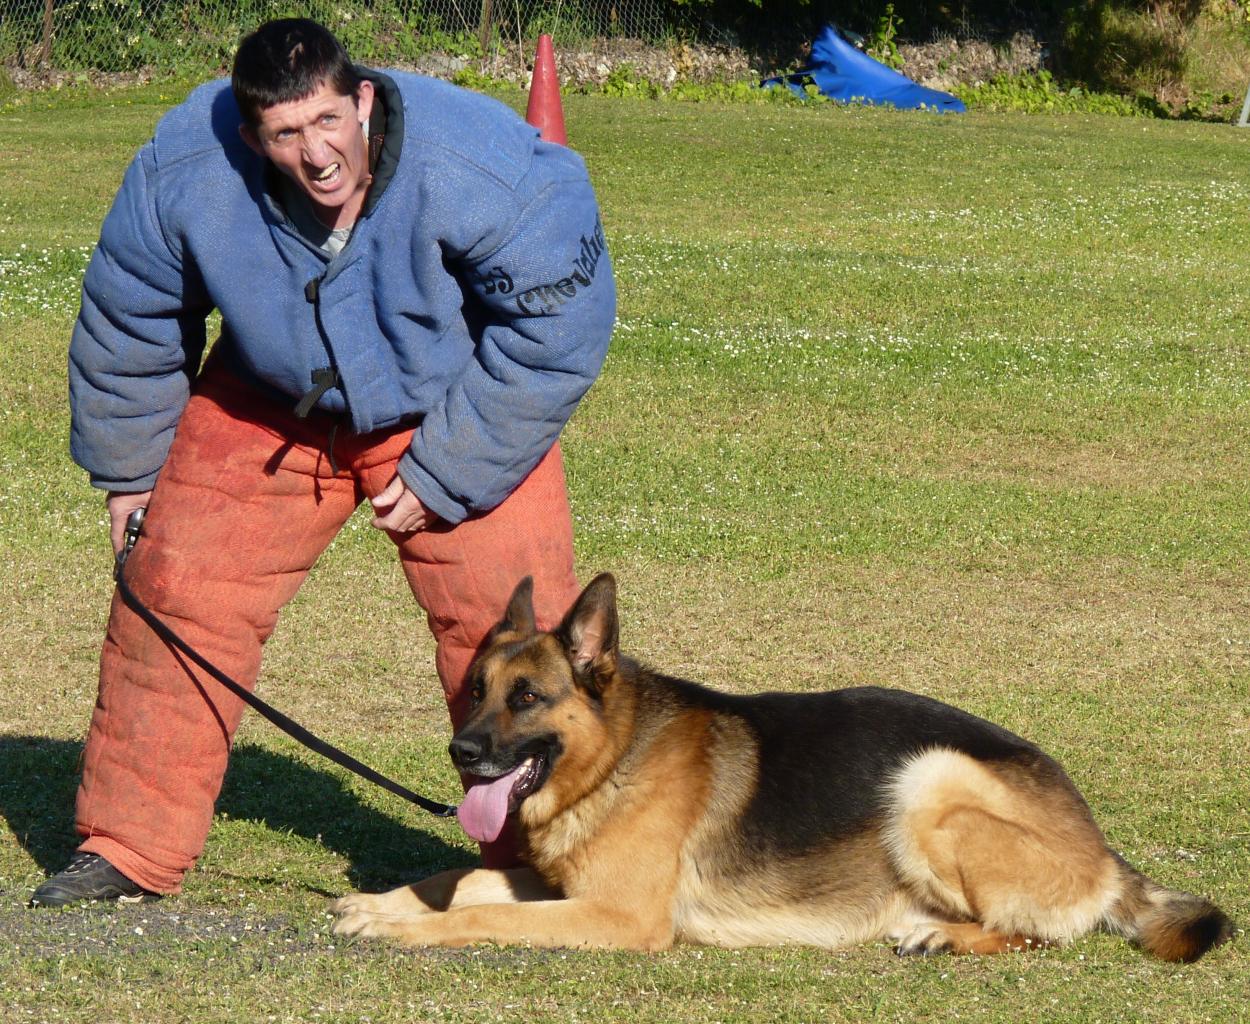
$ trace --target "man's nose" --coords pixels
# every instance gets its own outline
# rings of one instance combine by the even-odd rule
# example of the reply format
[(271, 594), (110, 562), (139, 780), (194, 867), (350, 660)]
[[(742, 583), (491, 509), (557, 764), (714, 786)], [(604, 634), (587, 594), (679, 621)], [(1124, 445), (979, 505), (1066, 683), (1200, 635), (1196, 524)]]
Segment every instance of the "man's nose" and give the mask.
[(302, 134), (303, 154), (306, 161), (314, 165), (321, 166), (327, 162), (328, 148), (324, 135), (318, 129), (309, 129)]

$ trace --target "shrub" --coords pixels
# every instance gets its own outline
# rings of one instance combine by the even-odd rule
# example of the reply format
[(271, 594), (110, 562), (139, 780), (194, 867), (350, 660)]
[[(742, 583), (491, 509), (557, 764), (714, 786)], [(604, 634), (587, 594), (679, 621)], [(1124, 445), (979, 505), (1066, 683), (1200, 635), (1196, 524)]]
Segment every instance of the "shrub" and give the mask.
[(1124, 116), (1158, 116), (1163, 111), (1152, 98), (1139, 96), (1134, 98), (1111, 93), (1093, 91), (1076, 86), (1064, 88), (1058, 85), (1048, 71), (1011, 76), (1001, 75), (986, 83), (955, 86), (952, 91), (971, 109), (1036, 113), (1094, 113)]

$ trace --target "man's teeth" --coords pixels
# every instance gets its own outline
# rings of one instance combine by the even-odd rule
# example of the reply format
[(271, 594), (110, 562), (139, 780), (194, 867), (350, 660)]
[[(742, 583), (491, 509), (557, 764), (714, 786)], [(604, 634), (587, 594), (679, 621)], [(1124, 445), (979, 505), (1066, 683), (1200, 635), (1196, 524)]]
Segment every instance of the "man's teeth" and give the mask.
[(314, 176), (314, 180), (321, 181), (325, 181), (336, 175), (339, 169), (339, 165), (337, 162), (330, 165), (319, 174)]

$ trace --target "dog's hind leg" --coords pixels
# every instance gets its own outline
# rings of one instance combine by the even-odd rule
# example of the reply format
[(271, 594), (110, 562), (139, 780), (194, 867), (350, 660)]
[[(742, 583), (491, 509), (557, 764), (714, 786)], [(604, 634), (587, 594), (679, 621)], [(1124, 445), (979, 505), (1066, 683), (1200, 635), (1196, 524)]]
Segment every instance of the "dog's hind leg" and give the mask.
[(984, 955), (1019, 951), (1046, 944), (1031, 938), (989, 930), (977, 922), (965, 923), (931, 920), (919, 923), (909, 931), (895, 936), (898, 942), (896, 951), (900, 956), (917, 955), (926, 956), (941, 953)]
[(1119, 896), (1122, 875), (1114, 855), (1109, 851), (1083, 800), (1055, 763), (1043, 757), (1021, 762), (981, 762), (953, 750), (935, 749), (920, 754), (905, 765), (891, 785), (884, 837), (893, 863), (907, 891), (932, 919), (902, 930), (901, 952), (995, 952), (1070, 939), (1098, 927)]

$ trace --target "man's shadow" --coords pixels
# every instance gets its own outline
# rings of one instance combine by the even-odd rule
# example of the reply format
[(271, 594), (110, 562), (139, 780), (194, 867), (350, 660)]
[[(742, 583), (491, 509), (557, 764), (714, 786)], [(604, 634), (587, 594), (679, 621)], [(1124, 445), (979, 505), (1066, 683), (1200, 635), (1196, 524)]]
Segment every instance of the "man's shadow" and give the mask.
[[(423, 810), (400, 808), (396, 815), (368, 806), (346, 787), (339, 776), (263, 748), (243, 743), (236, 745), (216, 810), (230, 819), (256, 821), (277, 832), (295, 834), (318, 842), (349, 860), (349, 883), (355, 888), (371, 890), (402, 884), (441, 870), (475, 863), (475, 855), (442, 839), (441, 831), (455, 826), (429, 817), (429, 830), (422, 827)], [(17, 840), (47, 874), (63, 869), (79, 840), (72, 825), (82, 743), (35, 736), (0, 736), (0, 812)]]

